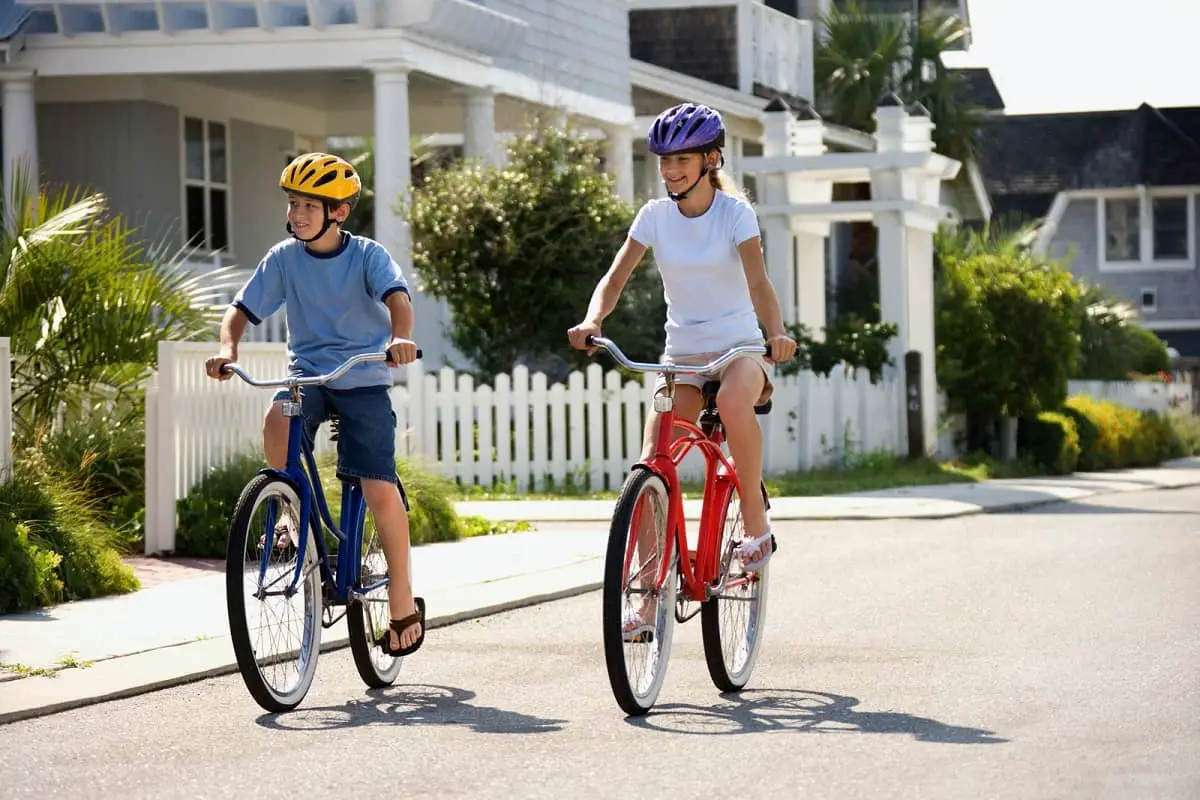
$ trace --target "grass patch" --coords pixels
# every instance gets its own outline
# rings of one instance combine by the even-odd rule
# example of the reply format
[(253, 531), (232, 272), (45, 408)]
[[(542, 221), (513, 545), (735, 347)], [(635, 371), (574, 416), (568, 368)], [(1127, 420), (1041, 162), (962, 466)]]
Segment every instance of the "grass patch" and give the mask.
[[(846, 458), (844, 466), (824, 468), (769, 477), (765, 480), (770, 497), (832, 495), (910, 486), (974, 482), (1005, 478), (1019, 478), (1045, 474), (1044, 470), (1026, 461), (1002, 462), (981, 456), (942, 462), (931, 459), (910, 460), (887, 453), (854, 454)], [(616, 500), (617, 490), (591, 491), (572, 482), (563, 488), (536, 492), (518, 492), (513, 484), (496, 485), (493, 489), (476, 485), (456, 487), (454, 499), (458, 501), (549, 500)], [(700, 498), (704, 487), (698, 480), (681, 483), (685, 499)]]

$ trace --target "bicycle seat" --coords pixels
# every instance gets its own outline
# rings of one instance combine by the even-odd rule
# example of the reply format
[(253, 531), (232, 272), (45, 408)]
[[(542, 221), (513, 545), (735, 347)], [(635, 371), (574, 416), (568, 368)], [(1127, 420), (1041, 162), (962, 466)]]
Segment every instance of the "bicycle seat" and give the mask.
[[(702, 388), (702, 394), (707, 404), (714, 400), (720, 387), (720, 381), (707, 381)], [(756, 415), (766, 415), (771, 411), (773, 404), (772, 399), (768, 398), (766, 402), (760, 405), (756, 405), (754, 409)]]

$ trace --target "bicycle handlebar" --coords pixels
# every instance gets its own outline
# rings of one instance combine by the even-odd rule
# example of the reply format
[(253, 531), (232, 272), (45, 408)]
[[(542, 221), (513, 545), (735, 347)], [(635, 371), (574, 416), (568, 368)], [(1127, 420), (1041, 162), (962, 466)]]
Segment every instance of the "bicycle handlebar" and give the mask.
[[(361, 363), (380, 361), (392, 362), (388, 351), (360, 354), (348, 359), (328, 374), (317, 376), (295, 376), (281, 379), (259, 380), (250, 375), (236, 362), (227, 363), (220, 368), (220, 374), (233, 373), (249, 385), (262, 388), (290, 388), (294, 386), (304, 386), (323, 385), (339, 377), (353, 367)], [(423, 350), (417, 349), (417, 359), (422, 358)]]
[(702, 374), (718, 370), (742, 353), (761, 353), (770, 358), (770, 345), (743, 345), (732, 348), (708, 364), (700, 365), (689, 365), (634, 362), (627, 357), (614, 342), (606, 338), (589, 335), (586, 340), (586, 344), (604, 349), (620, 364), (626, 368), (638, 372), (651, 372), (677, 374)]

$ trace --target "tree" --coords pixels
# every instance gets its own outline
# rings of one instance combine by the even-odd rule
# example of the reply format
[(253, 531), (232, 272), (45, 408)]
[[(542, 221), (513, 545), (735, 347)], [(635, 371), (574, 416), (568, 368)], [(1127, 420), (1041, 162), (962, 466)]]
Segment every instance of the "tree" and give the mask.
[(1152, 332), (1136, 324), (1136, 314), (1130, 305), (1106, 287), (1088, 284), (1081, 292), (1078, 314), (1081, 342), (1080, 357), (1073, 375), (1077, 379), (1120, 381), (1129, 379), (1132, 374), (1152, 374), (1170, 369), (1170, 360), (1165, 344)]
[(991, 423), (1004, 416), (1021, 417), (1059, 408), (1066, 397), (1066, 389), (1079, 353), (1078, 320), (1079, 286), (1062, 266), (1023, 251), (1006, 254), (978, 253), (946, 258), (937, 286), (936, 336), (937, 346), (936, 371), (939, 385), (945, 389), (952, 410), (966, 412), (973, 432), (971, 446), (978, 447)]
[(53, 421), (62, 403), (72, 415), (99, 396), (119, 402), (135, 398), (156, 364), (158, 341), (212, 338), (223, 310), (214, 304), (220, 294), (236, 285), (229, 269), (193, 275), (184, 267), (190, 252), (168, 247), (165, 243), (146, 245), (122, 218), (109, 213), (105, 196), (66, 188), (32, 197), (18, 193), (3, 211), (5, 223), (0, 232), (0, 334), (11, 337), (14, 356), (12, 377), (16, 435), (29, 443), (29, 437)]
[[(606, 271), (626, 235), (635, 210), (613, 194), (612, 178), (598, 170), (598, 144), (547, 125), (541, 125), (510, 143), (508, 163), (501, 168), (463, 161), (430, 172), (414, 190), (408, 216), (412, 227), (414, 264), (429, 294), (446, 300), (452, 312), (451, 341), (473, 363), (481, 381), (510, 370), (516, 363), (526, 363), (560, 376), (587, 361), (586, 355), (569, 347), (565, 331), (582, 318), (596, 282)], [(665, 309), (661, 284), (653, 268), (643, 264), (632, 275), (617, 310), (605, 325), (630, 357), (654, 359), (662, 350)]]
[[(868, 132), (874, 132), (874, 114), (881, 98), (888, 92), (896, 92), (906, 103), (921, 102), (929, 111), (936, 125), (933, 135), (936, 152), (964, 161), (977, 153), (977, 136), (982, 123), (977, 106), (970, 100), (963, 76), (945, 67), (943, 55), (966, 35), (962, 19), (936, 10), (923, 10), (917, 27), (914, 58), (909, 55), (912, 32), (902, 17), (868, 13), (851, 0), (842, 9), (832, 5), (821, 21), (826, 35), (818, 41), (814, 55), (815, 105), (827, 121)], [(933, 76), (922, 75), (922, 65), (931, 65)]]

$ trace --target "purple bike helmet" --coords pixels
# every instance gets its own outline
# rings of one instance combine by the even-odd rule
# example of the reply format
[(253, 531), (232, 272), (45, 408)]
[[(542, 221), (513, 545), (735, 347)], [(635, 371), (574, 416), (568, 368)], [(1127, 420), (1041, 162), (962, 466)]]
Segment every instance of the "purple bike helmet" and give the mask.
[(685, 103), (673, 107), (661, 113), (652, 125), (647, 138), (648, 148), (652, 154), (661, 156), (693, 152), (703, 152), (725, 146), (725, 129), (721, 116), (717, 111), (702, 104)]

